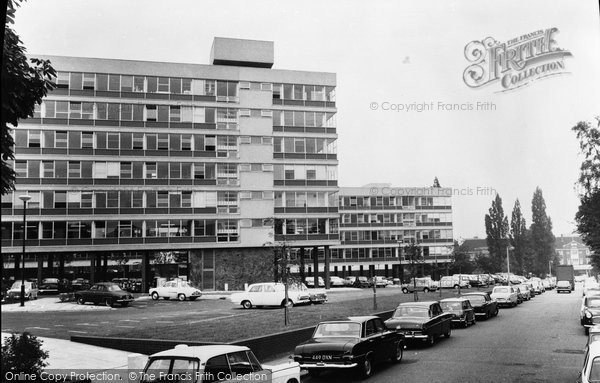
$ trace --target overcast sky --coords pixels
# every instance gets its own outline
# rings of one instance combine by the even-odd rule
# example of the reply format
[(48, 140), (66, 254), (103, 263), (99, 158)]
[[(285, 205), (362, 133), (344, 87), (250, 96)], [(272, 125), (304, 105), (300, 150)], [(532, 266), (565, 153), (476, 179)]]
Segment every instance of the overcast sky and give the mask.
[[(536, 186), (542, 187), (556, 235), (572, 233), (578, 200), (574, 187), (581, 159), (578, 154), (578, 144), (570, 128), (580, 120), (592, 121), (600, 112), (600, 27), (597, 0), (576, 1), (450, 1), (446, 0), (382, 1), (204, 1), (28, 0), (17, 13), (15, 27), (29, 53), (207, 64), (213, 36), (268, 40), (275, 41), (275, 68), (331, 72), (337, 73), (337, 82), (339, 182), (341, 186), (358, 186), (369, 183), (391, 183), (396, 186), (430, 186), (437, 175), (442, 186), (460, 189), (473, 195), (455, 195), (453, 199), (455, 238), (485, 237), (484, 216), (494, 196), (488, 192), (477, 192), (477, 188), (492, 188), (503, 197), (505, 210), (509, 215), (516, 198), (520, 199), (529, 226), (532, 195)], [(503, 93), (498, 83), (475, 89), (466, 87), (462, 73), (469, 64), (464, 55), (466, 43), (488, 37), (504, 42), (535, 31), (553, 27), (560, 29), (554, 36), (557, 46), (572, 53), (572, 57), (564, 59), (564, 75), (547, 77), (515, 90)], [(496, 110), (438, 111), (438, 102), (457, 104), (493, 103)], [(382, 111), (385, 104), (434, 103), (434, 110), (420, 112)]]

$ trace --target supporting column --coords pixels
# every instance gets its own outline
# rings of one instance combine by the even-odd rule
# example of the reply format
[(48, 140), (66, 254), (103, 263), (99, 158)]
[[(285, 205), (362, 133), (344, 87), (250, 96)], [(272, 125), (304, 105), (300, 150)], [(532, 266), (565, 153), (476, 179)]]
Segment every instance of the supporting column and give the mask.
[(305, 262), (304, 258), (305, 256), (305, 252), (304, 254), (305, 248), (303, 247), (300, 248), (299, 257), (299, 274), (301, 283), (305, 283), (305, 276), (306, 278), (305, 271)]
[(43, 254), (39, 253), (40, 254), (37, 254), (38, 267), (37, 268), (37, 273), (38, 287), (41, 285), (43, 277)]
[(96, 282), (96, 255), (93, 253), (87, 253), (89, 254), (90, 264), (90, 283), (93, 284)]
[(62, 253), (60, 254), (59, 255), (59, 259), (58, 278), (62, 281), (65, 277), (65, 269), (64, 271), (65, 263), (65, 255), (66, 254)]
[(324, 246), (324, 264), (325, 270), (324, 277), (325, 289), (330, 289), (330, 251), (329, 246)]
[(108, 253), (104, 253), (102, 256), (102, 263), (103, 261), (102, 268), (102, 277), (103, 281), (107, 281), (108, 279), (108, 266), (107, 268), (108, 262)]
[(49, 252), (47, 259), (48, 276), (50, 277), (54, 277), (54, 255), (50, 253)]
[(318, 247), (316, 246), (314, 247), (313, 248), (313, 268), (314, 284), (315, 288), (318, 287), (319, 268), (318, 261)]
[(144, 293), (148, 293), (149, 289), (149, 260), (150, 256), (149, 255), (149, 251), (144, 251), (142, 255), (141, 275), (142, 279), (142, 292)]
[(20, 275), (21, 259), (21, 255), (19, 254), (14, 254), (14, 276), (15, 281), (20, 280)]

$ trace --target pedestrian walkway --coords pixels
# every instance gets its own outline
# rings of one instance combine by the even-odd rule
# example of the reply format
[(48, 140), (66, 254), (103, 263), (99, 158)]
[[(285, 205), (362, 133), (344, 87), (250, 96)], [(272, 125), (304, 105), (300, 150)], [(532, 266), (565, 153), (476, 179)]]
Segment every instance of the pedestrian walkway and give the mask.
[[(68, 340), (40, 337), (37, 338), (42, 341), (42, 349), (49, 353), (45, 370), (77, 370), (104, 371), (127, 368), (128, 357), (131, 353), (123, 351), (100, 347), (74, 342)], [(9, 337), (12, 335), (4, 332), (1, 334), (3, 345), (5, 337)]]

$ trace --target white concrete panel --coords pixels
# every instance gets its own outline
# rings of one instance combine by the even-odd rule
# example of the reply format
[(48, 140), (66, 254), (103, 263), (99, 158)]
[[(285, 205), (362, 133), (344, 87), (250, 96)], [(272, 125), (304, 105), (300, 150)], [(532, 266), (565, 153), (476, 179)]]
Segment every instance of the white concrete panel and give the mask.
[(272, 118), (262, 117), (240, 117), (239, 122), (239, 134), (242, 136), (246, 135), (265, 136), (273, 136), (273, 123)]
[(241, 190), (273, 190), (273, 172), (240, 172), (240, 180)]
[(272, 91), (253, 90), (245, 89), (239, 89), (239, 107), (242, 108), (260, 109), (271, 110), (273, 105), (272, 98)]
[(239, 144), (239, 157), (240, 163), (273, 163), (273, 145), (253, 144)]
[(273, 227), (260, 227), (258, 228), (240, 228), (239, 230), (241, 242), (241, 245), (245, 247), (260, 247), (265, 246), (273, 242)]
[(240, 205), (240, 219), (265, 218), (271, 218), (274, 214), (274, 200), (240, 200), (239, 207)]

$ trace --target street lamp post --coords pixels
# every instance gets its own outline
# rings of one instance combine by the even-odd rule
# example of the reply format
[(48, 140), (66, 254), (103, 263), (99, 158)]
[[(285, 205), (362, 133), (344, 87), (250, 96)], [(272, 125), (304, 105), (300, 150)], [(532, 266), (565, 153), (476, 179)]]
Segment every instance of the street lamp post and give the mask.
[(31, 196), (26, 194), (18, 197), (23, 201), (23, 221), (22, 254), (21, 282), (20, 301), (20, 306), (24, 308), (25, 302), (25, 285), (24, 274), (25, 264), (26, 242), (27, 231), (26, 220), (26, 215), (27, 203), (31, 198)]
[(513, 247), (509, 245), (506, 249), (507, 265), (507, 286), (510, 286), (510, 266), (509, 255), (509, 251), (514, 250), (514, 247)]

